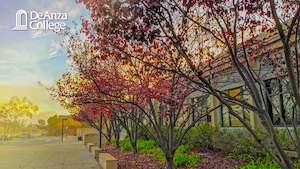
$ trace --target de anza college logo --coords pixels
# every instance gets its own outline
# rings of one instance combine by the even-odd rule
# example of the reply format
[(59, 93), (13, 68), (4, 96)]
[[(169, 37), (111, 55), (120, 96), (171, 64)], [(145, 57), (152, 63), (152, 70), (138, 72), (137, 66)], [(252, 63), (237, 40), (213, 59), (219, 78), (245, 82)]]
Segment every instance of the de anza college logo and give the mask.
[[(24, 31), (28, 30), (28, 26), (33, 30), (55, 30), (53, 31), (58, 32), (61, 30), (66, 28), (66, 24), (64, 22), (60, 22), (63, 21), (68, 20), (68, 16), (67, 13), (49, 13), (47, 10), (44, 14), (42, 13), (38, 13), (35, 11), (30, 11), (30, 21), (31, 21), (28, 25), (28, 20), (27, 13), (25, 10), (18, 10), (16, 14), (16, 27), (12, 29), (15, 31)], [(23, 14), (25, 17), (25, 22), (24, 20), (22, 25), (22, 18)], [(57, 22), (52, 22), (54, 21), (59, 21)]]

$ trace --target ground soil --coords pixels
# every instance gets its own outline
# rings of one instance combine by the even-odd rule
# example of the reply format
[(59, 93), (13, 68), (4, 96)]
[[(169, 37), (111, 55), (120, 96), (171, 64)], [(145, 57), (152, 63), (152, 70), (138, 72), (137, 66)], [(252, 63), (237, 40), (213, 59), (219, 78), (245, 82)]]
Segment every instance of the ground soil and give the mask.
[[(150, 156), (146, 153), (138, 152), (137, 154), (133, 154), (132, 151), (126, 152), (121, 153), (121, 148), (117, 149), (111, 145), (103, 145), (102, 147), (105, 151), (105, 152), (109, 153), (113, 156), (118, 160), (118, 169), (163, 169), (165, 168), (165, 164), (159, 164), (154, 157)], [(227, 156), (220, 153), (214, 152), (213, 151), (209, 152), (201, 152), (197, 150), (190, 150), (185, 152), (189, 154), (195, 153), (199, 153), (200, 155), (200, 160), (205, 161), (206, 161), (207, 158), (209, 162), (202, 162), (198, 164), (198, 167), (189, 166), (185, 166), (177, 167), (179, 169), (229, 169), (230, 167), (241, 166), (245, 161), (237, 159), (224, 158)], [(98, 158), (94, 158), (98, 161), (99, 163)]]

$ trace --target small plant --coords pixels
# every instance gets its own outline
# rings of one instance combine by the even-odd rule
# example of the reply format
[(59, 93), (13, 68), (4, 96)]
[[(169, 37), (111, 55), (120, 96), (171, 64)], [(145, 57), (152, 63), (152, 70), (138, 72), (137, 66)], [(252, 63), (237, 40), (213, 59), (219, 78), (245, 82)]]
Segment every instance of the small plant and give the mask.
[(132, 147), (130, 143), (131, 142), (126, 142), (122, 145), (122, 149), (121, 152), (132, 151)]
[(156, 143), (152, 140), (146, 141), (147, 140), (142, 140), (138, 139), (137, 142), (137, 150), (142, 152), (146, 152), (146, 151), (155, 147), (157, 147)]
[(196, 154), (191, 155), (178, 153), (174, 155), (174, 163), (175, 167), (182, 166), (191, 166), (198, 167), (197, 163), (199, 162), (200, 155)]
[(162, 150), (158, 148), (155, 148), (148, 150), (147, 153), (155, 157), (157, 161), (161, 164), (166, 162), (166, 159)]
[(116, 146), (115, 140), (111, 141), (111, 144), (114, 146)]
[(184, 166), (182, 165), (189, 166), (193, 166), (198, 167), (197, 163), (200, 161), (200, 156), (199, 154), (195, 154), (189, 155), (184, 153), (184, 151), (189, 150), (194, 148), (195, 147), (191, 144), (192, 145), (180, 145), (176, 151), (175, 150), (174, 159), (174, 163), (175, 167), (180, 166)]
[(107, 141), (106, 140), (105, 145), (108, 145), (113, 144), (111, 142)]
[(231, 154), (230, 152), (229, 155), (225, 158), (237, 158), (237, 154), (236, 150), (232, 150)]
[(206, 149), (210, 149), (210, 150), (214, 148), (213, 143), (213, 135), (219, 130), (217, 129), (219, 128), (208, 125), (199, 125), (189, 130), (182, 141), (183, 144), (192, 144), (196, 146), (196, 147), (200, 147)]
[[(265, 149), (261, 150), (257, 150), (257, 152), (261, 155), (265, 156), (264, 158), (260, 157), (256, 160), (252, 159), (250, 163), (247, 163), (239, 167), (237, 165), (236, 168), (230, 168), (233, 169), (280, 169), (280, 166), (276, 163), (274, 159), (272, 159), (270, 155), (266, 151)], [(294, 166), (295, 165), (297, 169), (300, 169), (300, 167), (298, 163), (296, 162), (294, 162)]]
[(292, 146), (292, 141), (290, 137), (289, 138), (288, 133), (286, 129), (282, 129), (280, 132), (277, 128), (273, 129), (275, 130), (275, 133), (278, 139), (282, 144), (285, 149), (287, 149), (292, 150), (291, 144)]
[(209, 163), (210, 162), (207, 158), (203, 160), (200, 160), (201, 163)]
[[(176, 151), (175, 152), (173, 162), (176, 167), (185, 165), (186, 166), (193, 166), (197, 167), (197, 163), (200, 162), (200, 155), (196, 154), (188, 155), (190, 154), (185, 154), (184, 151), (189, 150), (194, 148), (195, 147), (191, 144), (189, 145), (180, 145)], [(147, 152), (149, 155), (154, 156), (159, 163), (164, 163), (166, 162), (166, 158), (162, 150), (158, 148), (156, 144), (153, 140), (148, 140), (150, 141), (138, 139), (137, 142), (137, 150), (143, 152)], [(132, 148), (129, 139), (123, 139), (125, 140), (120, 140), (120, 145), (122, 148), (122, 152), (128, 151), (132, 151)], [(112, 142), (113, 146), (115, 143), (113, 140)], [(201, 162), (210, 162), (206, 160), (204, 161)]]

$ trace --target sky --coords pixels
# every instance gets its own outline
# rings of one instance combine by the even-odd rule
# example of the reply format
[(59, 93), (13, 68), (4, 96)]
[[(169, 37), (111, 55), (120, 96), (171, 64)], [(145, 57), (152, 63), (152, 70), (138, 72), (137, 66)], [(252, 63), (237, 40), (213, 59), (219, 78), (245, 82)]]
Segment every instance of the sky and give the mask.
[[(89, 13), (83, 4), (76, 4), (75, 0), (1, 0), (0, 3), (0, 103), (7, 102), (13, 96), (17, 96), (20, 98), (26, 97), (31, 101), (39, 106), (39, 111), (34, 115), (32, 119), (26, 118), (27, 123), (37, 123), (38, 118), (47, 120), (50, 116), (57, 114), (65, 115), (69, 113), (60, 106), (58, 102), (52, 100), (46, 90), (37, 84), (37, 80), (41, 82), (46, 86), (50, 86), (54, 80), (60, 78), (64, 72), (65, 73), (68, 68), (68, 59), (65, 53), (65, 49), (60, 46), (61, 42), (61, 38), (51, 30), (32, 30), (29, 25), (31, 21), (31, 11), (44, 14), (48, 11), (50, 13), (67, 13), (68, 17), (68, 20), (48, 20), (51, 22), (63, 22), (72, 29), (72, 21), (79, 22), (79, 16), (88, 17)], [(14, 31), (13, 28), (16, 27), (16, 13), (20, 10), (24, 10), (27, 12), (28, 26), (28, 30), (22, 31)], [(23, 15), (22, 24), (25, 24), (25, 15)], [(33, 24), (31, 25), (34, 27), (37, 25)]]

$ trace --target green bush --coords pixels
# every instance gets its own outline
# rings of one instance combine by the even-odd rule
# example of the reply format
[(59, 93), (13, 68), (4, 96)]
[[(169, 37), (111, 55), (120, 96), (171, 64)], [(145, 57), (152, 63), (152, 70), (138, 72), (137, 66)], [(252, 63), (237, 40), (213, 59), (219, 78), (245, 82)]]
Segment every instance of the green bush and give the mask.
[(122, 149), (121, 152), (132, 151), (132, 147), (130, 143), (131, 142), (126, 142), (126, 143), (122, 145)]
[[(250, 163), (247, 163), (239, 167), (237, 165), (235, 169), (280, 169), (280, 167), (274, 160), (266, 161), (258, 159), (259, 160), (254, 161), (253, 159)], [(298, 169), (300, 169), (300, 167), (298, 163), (296, 162), (294, 162), (295, 167)]]
[(199, 148), (210, 149), (210, 150), (214, 149), (213, 140), (213, 135), (217, 133), (218, 131), (218, 127), (214, 127), (209, 125), (200, 125), (190, 129), (186, 134), (183, 140), (182, 141), (183, 144), (192, 144)]
[[(192, 145), (180, 145), (176, 151), (175, 150), (174, 159), (174, 163), (175, 167), (184, 165), (189, 166), (197, 166), (197, 164), (200, 160), (200, 155), (196, 154), (189, 155), (184, 153), (184, 151), (189, 150), (194, 148), (194, 146)], [(152, 140), (146, 141), (148, 140), (142, 140), (138, 139), (137, 142), (137, 150), (142, 152), (146, 152), (151, 155), (154, 156), (159, 163), (165, 163), (166, 159), (164, 154), (162, 150), (157, 147), (156, 143)], [(132, 148), (129, 139), (123, 139), (125, 140), (120, 140), (120, 145), (122, 148), (122, 152), (128, 151), (132, 151)], [(116, 143), (112, 141), (112, 145)]]
[[(289, 135), (288, 136), (288, 131), (285, 129), (281, 129), (280, 132), (277, 128), (273, 129), (275, 130), (275, 133), (279, 141), (283, 146), (284, 149), (293, 150), (294, 150), (294, 145), (293, 147), (292, 141)], [(294, 135), (294, 134), (295, 133), (291, 134)]]
[[(274, 159), (271, 158), (270, 154), (265, 151), (265, 149), (261, 149), (263, 150), (257, 150), (258, 153), (264, 157), (260, 157), (257, 159), (252, 159), (250, 163), (247, 163), (241, 166), (240, 167), (236, 166), (236, 169), (268, 169), (272, 168), (273, 169), (280, 169), (280, 166), (276, 163)], [(300, 167), (298, 163), (296, 162), (294, 162), (294, 166), (295, 165), (297, 169), (300, 169)]]
[(111, 140), (111, 144), (114, 146), (116, 146), (116, 143), (114, 139), (112, 142)]
[(191, 166), (198, 167), (197, 163), (200, 161), (200, 156), (199, 154), (195, 154), (191, 155), (185, 154), (175, 153), (174, 158), (174, 163), (175, 167), (182, 166)]
[[(137, 139), (137, 150), (142, 152), (146, 152), (146, 151), (155, 147), (157, 147), (156, 143), (152, 140), (149, 140), (149, 141)], [(119, 143), (122, 148), (122, 152), (128, 151), (132, 151), (132, 147), (130, 143), (130, 140), (128, 139), (123, 139), (125, 140), (120, 140)], [(112, 141), (112, 143), (115, 147), (115, 141)]]
[(259, 161), (254, 162), (254, 160), (252, 160), (251, 163), (248, 163), (241, 166), (240, 167), (236, 166), (236, 169), (280, 169), (279, 165), (276, 163), (272, 161), (264, 163), (262, 163)]
[(220, 149), (223, 154), (234, 153), (237, 157), (237, 155), (241, 155), (244, 156), (239, 158), (243, 158), (245, 159), (250, 154), (254, 156), (258, 155), (256, 150), (258, 150), (262, 149), (262, 147), (253, 137), (247, 130), (236, 129), (236, 130), (229, 132), (226, 130), (219, 131), (215, 134), (213, 136), (213, 143), (214, 147)]
[[(233, 131), (228, 131), (227, 129), (219, 130), (220, 127), (214, 127), (209, 125), (203, 124), (190, 129), (187, 133), (182, 141), (182, 144), (193, 144), (198, 149), (200, 148), (206, 150), (219, 150), (222, 154), (227, 154), (231, 153), (232, 158), (236, 158), (238, 157), (242, 159), (246, 159), (250, 157), (250, 153), (253, 157), (257, 155), (257, 150), (261, 150), (262, 147), (253, 137), (246, 129), (236, 129)], [(267, 131), (255, 129), (256, 131), (262, 139), (267, 139), (268, 135), (266, 132)]]
[(111, 142), (107, 141), (106, 140), (105, 145), (108, 145), (113, 144)]
[(162, 150), (158, 148), (154, 148), (149, 150), (148, 149), (147, 153), (155, 157), (157, 161), (161, 164), (166, 162), (166, 159), (164, 154)]
[[(141, 127), (139, 127), (137, 132), (138, 134), (138, 138), (144, 140), (150, 140), (150, 138), (147, 133), (143, 130), (142, 131)], [(153, 135), (154, 131), (153, 128), (149, 126), (146, 126), (146, 127)]]
[[(185, 150), (189, 150), (195, 147), (192, 145), (180, 145), (176, 151), (175, 152), (173, 161), (175, 166), (175, 167), (182, 166), (193, 166), (197, 167), (197, 164), (200, 160), (200, 155), (196, 154), (189, 155), (184, 153)], [(165, 163), (166, 161), (165, 155), (164, 154), (162, 150), (158, 148), (155, 148), (148, 150), (147, 153), (155, 157), (158, 162), (161, 163)]]
[(146, 151), (155, 147), (157, 147), (156, 143), (152, 140), (146, 141), (147, 140), (142, 140), (138, 139), (137, 142), (137, 150), (142, 152), (146, 152)]

